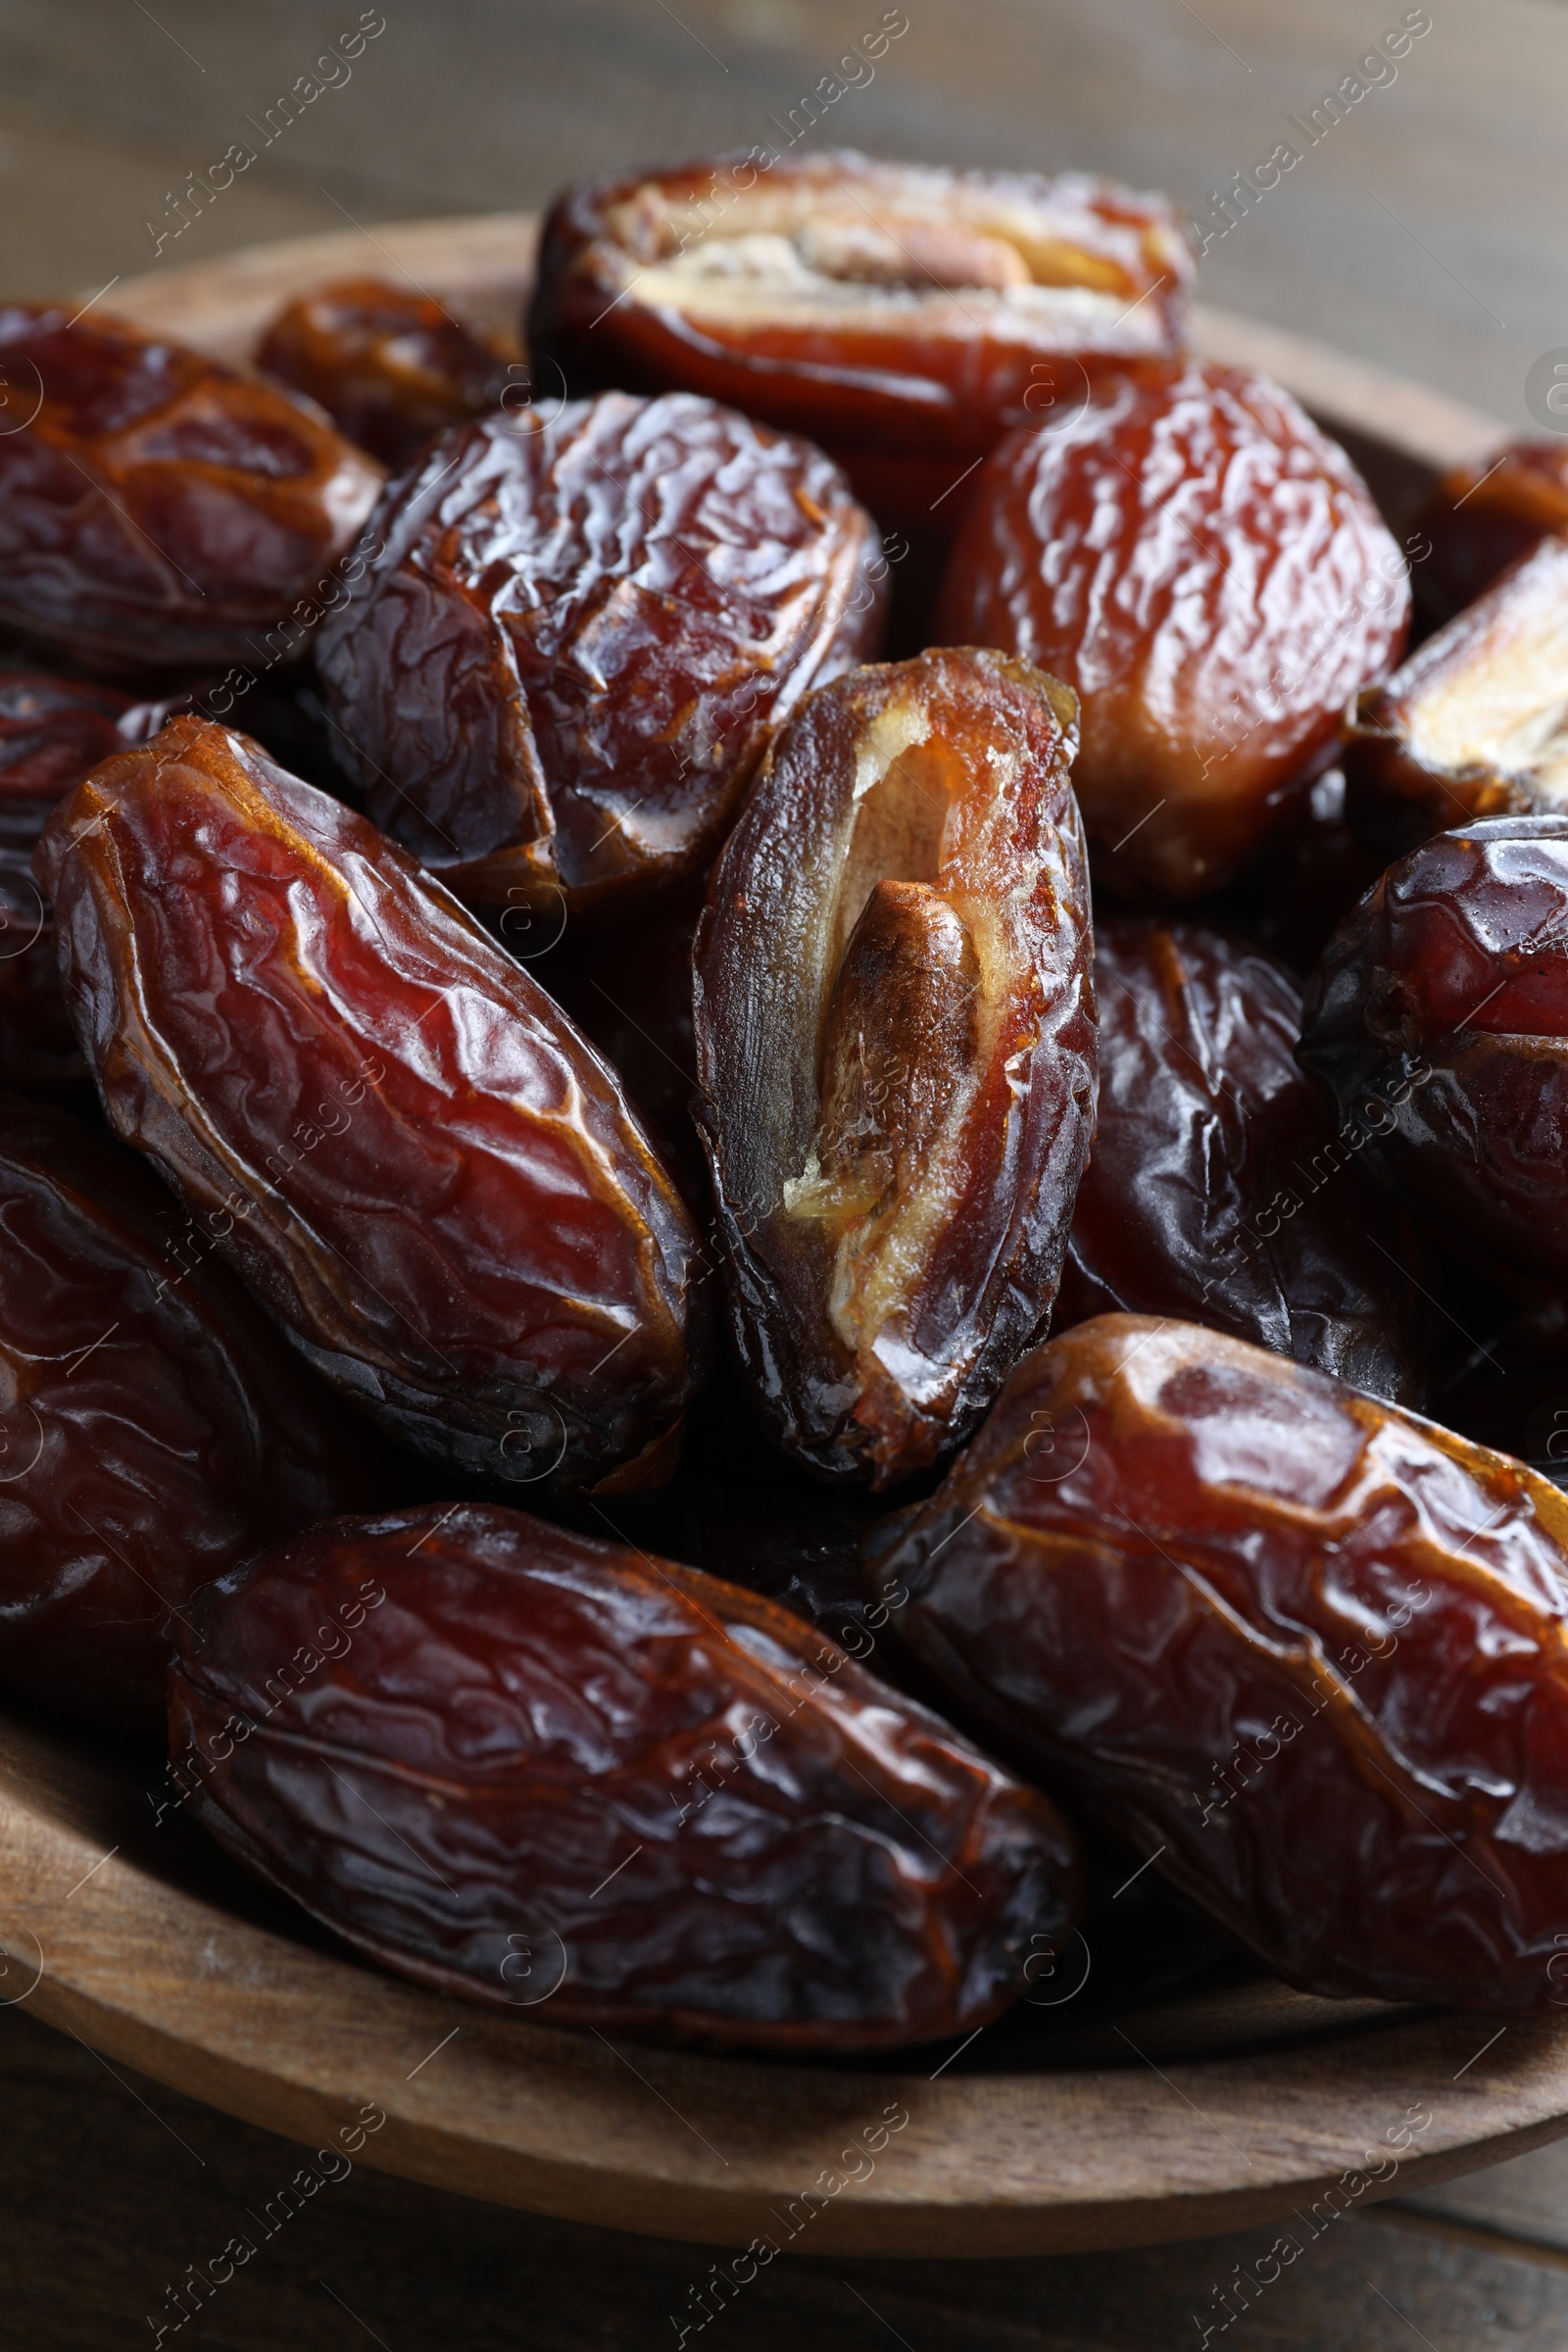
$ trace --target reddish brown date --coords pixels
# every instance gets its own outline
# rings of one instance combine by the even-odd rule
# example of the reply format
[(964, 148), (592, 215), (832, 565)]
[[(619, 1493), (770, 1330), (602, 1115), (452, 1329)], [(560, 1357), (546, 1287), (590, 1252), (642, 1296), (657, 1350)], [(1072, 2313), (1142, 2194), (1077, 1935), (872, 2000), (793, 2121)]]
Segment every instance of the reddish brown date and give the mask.
[(1549, 535), (1568, 536), (1568, 441), (1516, 441), (1451, 469), (1442, 479), (1418, 518), (1432, 552), (1414, 572), (1418, 603), (1433, 619), (1442, 622), (1482, 595), (1505, 569)]
[(496, 1508), (432, 1506), (378, 1519), (336, 1522), (272, 1550), (203, 1596), (172, 1681), (171, 1742), (176, 1769), (200, 1779), (199, 1815), (234, 1855), (378, 1961), (439, 1988), (497, 2005), (525, 2004), (545, 2024), (631, 2028), (648, 2036), (797, 2050), (888, 2046), (976, 2029), (1020, 1993), (1031, 1938), (1066, 1929), (1077, 1895), (1072, 1838), (1047, 1802), (787, 1612), (721, 1580)]
[(699, 1113), (715, 1188), (736, 1339), (757, 1398), (775, 1437), (818, 1472), (887, 1486), (927, 1465), (971, 1430), (1014, 1359), (1043, 1331), (1055, 1291), (1072, 1202), (1092, 1136), (1096, 1059), (1087, 877), (1069, 772), (1075, 742), (1074, 700), (1054, 681), (991, 652), (930, 652), (915, 662), (856, 671), (816, 694), (778, 740), (714, 872), (695, 950)]
[(367, 577), (319, 632), (318, 664), (346, 759), (375, 816), (471, 904), (580, 908), (609, 894), (705, 872), (764, 744), (808, 689), (879, 645), (882, 594), (867, 570), (877, 555), (873, 527), (836, 468), (806, 443), (777, 436), (708, 401), (679, 395), (649, 402), (612, 393), (542, 414), (481, 420), (445, 439), (390, 490), (372, 527), (382, 547)]
[(547, 222), (526, 336), (542, 370), (555, 363), (575, 388), (692, 389), (807, 435), (837, 457), (873, 512), (923, 532), (957, 519), (953, 491), (1009, 424), (1080, 405), (1094, 376), (1168, 361), (1183, 348), (1194, 259), (1181, 218), (1169, 202), (1077, 174), (956, 172), (831, 152), (813, 156), (717, 159), (652, 175), (576, 185), (561, 196)]
[(1500, 817), (1432, 838), (1391, 867), (1335, 935), (1307, 991), (1298, 1058), (1333, 1090), (1345, 1120), (1368, 1133), (1368, 1152), (1394, 1183), (1460, 1240), (1556, 1281), (1568, 1280), (1568, 816)]
[(274, 318), (255, 355), (262, 371), (318, 403), (346, 437), (392, 468), (403, 466), (434, 433), (497, 407), (510, 381), (526, 391), (518, 358), (486, 341), (428, 295), (372, 278), (352, 278), (323, 283), (291, 303)]
[(8, 1694), (108, 1728), (160, 1736), (174, 1627), (199, 1587), (266, 1544), (330, 1512), (382, 1504), (398, 1492), (376, 1441), (303, 1362), (220, 1265), (176, 1201), (137, 1159), (55, 1109), (0, 1097), (0, 1686)]
[(1078, 1192), (1053, 1333), (1110, 1310), (1202, 1322), (1402, 1402), (1420, 1402), (1423, 1393), (1402, 1271), (1405, 1244), (1398, 1212), (1364, 1175), (1294, 1058), (1302, 1003), (1296, 985), (1272, 960), (1197, 926), (1119, 919), (1096, 929), (1095, 980), (1100, 1021), (1098, 1123), (1090, 1164)]
[(1073, 775), (1100, 878), (1134, 898), (1177, 902), (1220, 886), (1288, 815), (1337, 751), (1346, 700), (1399, 657), (1410, 612), (1407, 567), (1352, 464), (1276, 384), (1240, 370), (1203, 364), (1161, 385), (1115, 388), (1060, 425), (1012, 433), (982, 469), (945, 580), (936, 624), (940, 640), (997, 645), (1065, 680), (1083, 700), (1083, 745)]
[(381, 471), (312, 410), (202, 354), (98, 313), (72, 322), (61, 310), (0, 307), (0, 360), (12, 404), (0, 442), (0, 624), (82, 666), (113, 674), (256, 660), (256, 643), (349, 552), (380, 490)]
[(891, 1532), (876, 1572), (910, 1591), (902, 1628), (938, 1674), (1290, 1981), (1330, 1996), (1358, 1994), (1512, 2011), (1562, 2003), (1568, 1805), (1568, 1499), (1522, 1464), (1265, 1351), (1195, 1327), (1109, 1315), (1028, 1356), (940, 1493)]
[(66, 993), (113, 1127), (149, 1153), (307, 1354), (366, 1409), (437, 1461), (496, 1476), (570, 1483), (659, 1474), (696, 1375), (688, 1346), (697, 1235), (612, 1075), (535, 983), (368, 820), (282, 771), (248, 739), (182, 717), (146, 748), (104, 764), (58, 812), (42, 844), (40, 874), (57, 901)]
[(1551, 538), (1504, 573), (1487, 593), (1425, 642), (1390, 679), (1358, 696), (1346, 755), (1347, 814), (1359, 839), (1388, 859), (1432, 835), (1487, 817), (1568, 808), (1568, 539)]

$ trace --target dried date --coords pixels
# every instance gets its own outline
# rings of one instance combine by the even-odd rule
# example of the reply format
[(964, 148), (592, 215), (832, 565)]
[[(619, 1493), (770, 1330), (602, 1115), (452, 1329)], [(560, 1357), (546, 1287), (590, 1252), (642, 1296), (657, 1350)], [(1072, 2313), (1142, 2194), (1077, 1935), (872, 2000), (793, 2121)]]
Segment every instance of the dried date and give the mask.
[(83, 666), (111, 675), (254, 661), (257, 642), (348, 554), (381, 487), (380, 468), (332, 430), (313, 409), (194, 350), (99, 314), (72, 320), (59, 309), (0, 306), (0, 368), (22, 416), (0, 436), (0, 625)]
[(1054, 681), (992, 652), (945, 652), (853, 673), (816, 693), (777, 740), (714, 872), (695, 949), (699, 1118), (712, 1173), (737, 1343), (757, 1399), (777, 1440), (817, 1472), (887, 1486), (929, 1464), (973, 1427), (1010, 1365), (1046, 1325), (1093, 1124), (1096, 1058), (1088, 902), (1081, 833), (1069, 782), (1076, 720), (1073, 699)]
[(1452, 468), (1442, 479), (1418, 518), (1432, 551), (1415, 574), (1418, 604), (1431, 620), (1442, 622), (1481, 596), (1506, 569), (1550, 535), (1568, 535), (1568, 443), (1553, 441), (1515, 441)]
[(99, 767), (55, 816), (40, 851), (40, 871), (57, 904), (66, 993), (113, 1127), (150, 1154), (308, 1355), (361, 1405), (435, 1460), (495, 1476), (578, 1483), (665, 1472), (697, 1368), (690, 1348), (697, 1235), (612, 1075), (541, 989), (370, 822), (279, 769), (255, 744), (198, 719), (176, 718), (153, 744)]
[(580, 909), (612, 893), (703, 874), (769, 735), (808, 690), (879, 644), (883, 591), (870, 574), (878, 543), (841, 474), (820, 453), (697, 397), (644, 400), (611, 392), (593, 401), (478, 421), (449, 436), (392, 487), (371, 527), (382, 552), (318, 635), (318, 665), (345, 760), (373, 815), (472, 905)]
[(1014, 431), (982, 468), (944, 583), (935, 628), (940, 642), (993, 644), (1063, 679), (1081, 696), (1083, 742), (1073, 776), (1100, 879), (1134, 898), (1174, 903), (1221, 886), (1289, 815), (1336, 755), (1347, 699), (1399, 657), (1410, 613), (1407, 566), (1351, 463), (1280, 388), (1254, 373), (1203, 364), (1163, 384), (1114, 387), (1057, 429)]
[(875, 1571), (910, 1593), (903, 1631), (942, 1679), (1291, 1982), (1317, 1991), (1516, 2011), (1560, 2003), (1564, 1911), (1560, 1860), (1568, 1836), (1568, 1499), (1522, 1464), (1243, 1342), (1192, 1327), (1107, 1315), (1029, 1355), (937, 1496), (892, 1527)]
[(237, 1858), (377, 1960), (443, 1990), (498, 2005), (529, 2002), (540, 2023), (629, 2028), (648, 2036), (800, 2051), (886, 2046), (975, 2029), (1017, 1997), (1031, 1937), (1066, 1929), (1077, 1895), (1072, 1838), (1050, 1804), (795, 1617), (730, 1583), (493, 1507), (433, 1506), (372, 1520), (338, 1521), (274, 1548), (202, 1597), (172, 1680), (171, 1741), (176, 1768), (199, 1779), (198, 1814)]
[(265, 373), (317, 402), (346, 437), (392, 468), (405, 465), (436, 432), (497, 407), (511, 382), (526, 391), (516, 350), (504, 351), (450, 314), (435, 298), (374, 278), (350, 278), (319, 285), (291, 303), (273, 319), (256, 353), (256, 364)]

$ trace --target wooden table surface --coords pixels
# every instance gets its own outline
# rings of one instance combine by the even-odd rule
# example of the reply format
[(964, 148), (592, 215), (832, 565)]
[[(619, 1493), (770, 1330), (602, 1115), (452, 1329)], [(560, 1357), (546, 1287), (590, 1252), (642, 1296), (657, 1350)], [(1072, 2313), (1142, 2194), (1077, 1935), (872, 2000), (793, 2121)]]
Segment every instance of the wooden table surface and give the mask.
[[(1226, 2327), (1226, 2285), (1266, 2258), (1273, 2231), (1134, 2253), (967, 2265), (778, 2261), (706, 2328), (695, 2324), (708, 2260), (692, 2247), (540, 2222), (358, 2170), (271, 2224), (302, 2151), (106, 2065), (17, 2008), (0, 2010), (0, 2344), (89, 2352), (163, 2338), (217, 2346), (545, 2352), (687, 2343), (918, 2352), (1145, 2352), (1244, 2339), (1250, 2352), (1559, 2351), (1568, 2340), (1568, 2145), (1332, 2226)], [(1568, 109), (1568, 8), (1555, 0), (1431, 0), (1430, 12), (1335, 0), (1297, 10), (1256, 0), (903, 0), (907, 28), (809, 138), (953, 162), (1098, 169), (1171, 190), (1200, 214), (1232, 175), (1291, 140), (1301, 161), (1208, 252), (1202, 286), (1208, 300), (1327, 339), (1527, 427), (1523, 383), (1533, 360), (1568, 342), (1562, 123)], [(362, 12), (304, 0), (0, 0), (0, 292), (45, 296), (263, 240), (380, 220), (535, 205), (577, 172), (789, 135), (777, 127), (885, 11), (876, 0), (385, 0), (353, 70), (267, 144), (256, 122)], [(1403, 19), (1432, 18), (1391, 71), (1370, 66), (1343, 119), (1314, 140), (1300, 123)], [(172, 2290), (242, 2232), (259, 2251), (184, 2327)], [(173, 195), (244, 138), (258, 161), (181, 228)]]

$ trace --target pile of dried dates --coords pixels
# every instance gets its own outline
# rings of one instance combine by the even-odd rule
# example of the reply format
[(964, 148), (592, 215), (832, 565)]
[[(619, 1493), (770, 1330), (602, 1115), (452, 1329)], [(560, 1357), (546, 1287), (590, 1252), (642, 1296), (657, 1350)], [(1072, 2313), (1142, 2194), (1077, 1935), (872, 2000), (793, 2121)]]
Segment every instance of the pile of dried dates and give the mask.
[(0, 309), (0, 1691), (129, 1742), (168, 1742), (157, 1798), (377, 1964), (541, 2022), (778, 2053), (854, 2052), (967, 2034), (1020, 2003), (1053, 2011), (1075, 1936), (1124, 1995), (1250, 1965), (1315, 1993), (1517, 2012), (1568, 2001), (1568, 490), (1559, 451), (1524, 447), (1447, 478), (1397, 540), (1350, 461), (1275, 383), (1189, 350), (1192, 243), (1169, 203), (1079, 177), (949, 172), (828, 156), (726, 159), (567, 190), (549, 217), (529, 314), (507, 338), (376, 279), (303, 288), (241, 369), (88, 307)]

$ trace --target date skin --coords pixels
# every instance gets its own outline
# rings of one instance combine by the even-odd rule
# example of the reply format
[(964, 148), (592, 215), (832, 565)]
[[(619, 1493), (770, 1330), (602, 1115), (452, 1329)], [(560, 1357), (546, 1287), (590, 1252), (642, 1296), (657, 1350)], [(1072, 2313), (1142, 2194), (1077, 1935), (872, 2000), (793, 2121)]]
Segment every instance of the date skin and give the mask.
[(178, 1203), (136, 1158), (55, 1108), (0, 1096), (0, 1686), (8, 1695), (108, 1729), (160, 1738), (166, 1718), (165, 1685), (176, 1626), (198, 1588), (269, 1544), (327, 1514), (383, 1503), (399, 1493), (397, 1477), (374, 1438), (294, 1352), (193, 1230)]
[(1262, 376), (1204, 363), (1160, 385), (1113, 388), (1061, 424), (1010, 433), (981, 470), (945, 579), (935, 626), (939, 642), (993, 644), (1065, 680), (1081, 697), (1083, 743), (1073, 775), (1100, 881), (1137, 901), (1173, 904), (1220, 887), (1286, 818), (1336, 755), (1347, 699), (1399, 658), (1410, 614), (1407, 566), (1353, 466), (1284, 391)]
[(1568, 442), (1520, 440), (1488, 452), (1445, 474), (1419, 516), (1419, 525), (1431, 543), (1431, 556), (1414, 573), (1418, 604), (1431, 621), (1444, 622), (1484, 594), (1502, 572), (1550, 535), (1568, 535)]
[(199, 1779), (199, 1817), (235, 1856), (376, 1960), (440, 1989), (500, 2006), (524, 2001), (539, 2024), (628, 2028), (648, 2037), (802, 2052), (887, 2046), (973, 2030), (1012, 2003), (1033, 1934), (1065, 1929), (1077, 1899), (1072, 1837), (1048, 1803), (789, 1613), (724, 1581), (494, 1507), (432, 1506), (374, 1519), (337, 1521), (274, 1548), (203, 1597), (171, 1682), (171, 1743), (176, 1767)]
[(1517, 2011), (1560, 2003), (1568, 1811), (1568, 1499), (1523, 1465), (1281, 1357), (1195, 1327), (1107, 1315), (1025, 1358), (977, 1440), (935, 1496), (892, 1532), (875, 1571), (911, 1592), (903, 1629), (939, 1676), (1134, 1844), (1283, 1977), (1313, 1991)]
[(1074, 701), (1054, 681), (991, 652), (944, 651), (852, 674), (815, 694), (775, 745), (714, 872), (695, 947), (698, 1116), (711, 1170), (736, 1340), (756, 1399), (775, 1439), (818, 1474), (887, 1487), (927, 1466), (970, 1432), (1013, 1361), (1046, 1326), (1093, 1125), (1096, 1053), (1087, 877), (1069, 773), (1075, 742)]
[(321, 285), (288, 305), (272, 321), (255, 355), (260, 370), (320, 405), (344, 436), (393, 469), (403, 466), (435, 433), (497, 407), (511, 379), (524, 392), (520, 365), (508, 374), (516, 352), (504, 352), (449, 314), (435, 298), (375, 278), (348, 278)]
[(807, 443), (775, 435), (710, 401), (682, 395), (648, 401), (615, 392), (542, 412), (479, 420), (446, 437), (390, 489), (371, 528), (381, 553), (318, 636), (318, 666), (343, 756), (370, 812), (468, 903), (493, 909), (533, 904), (576, 913), (611, 895), (647, 891), (705, 873), (765, 743), (809, 687), (878, 648), (885, 584), (870, 575), (879, 553), (873, 527), (835, 466)]
[(40, 876), (57, 904), (65, 991), (112, 1127), (154, 1158), (200, 1223), (317, 1365), (393, 1432), (439, 1463), (491, 1476), (578, 1484), (665, 1473), (697, 1369), (689, 1348), (698, 1237), (610, 1071), (527, 974), (367, 819), (284, 772), (247, 739), (188, 716), (95, 772), (54, 817), (40, 850)]
[[(1539, 1277), (1568, 1281), (1568, 816), (1509, 816), (1436, 836), (1391, 866), (1335, 935), (1306, 993), (1298, 1059), (1333, 1091), (1345, 1121), (1360, 1123), (1369, 1133), (1368, 1158), (1443, 1228)], [(1389, 1081), (1413, 1070), (1419, 1081), (1397, 1094)]]
[(858, 493), (880, 517), (926, 534), (956, 521), (962, 474), (1012, 423), (1079, 403), (1101, 373), (1167, 363), (1182, 350), (1194, 261), (1183, 220), (1171, 203), (1072, 172), (1056, 177), (908, 167), (843, 151), (758, 161), (737, 156), (566, 189), (547, 220), (526, 333), (537, 364), (557, 364), (574, 387), (696, 390), (812, 439), (844, 465)]
[(0, 626), (102, 675), (167, 672), (227, 662), (256, 662), (258, 642), (349, 553), (380, 490), (381, 468), (337, 434), (316, 411), (193, 350), (99, 313), (73, 322), (60, 309), (0, 306), (0, 365), (23, 418), (0, 436)]
[(1337, 1143), (1320, 1095), (1294, 1060), (1301, 1014), (1299, 990), (1270, 958), (1195, 925), (1121, 918), (1097, 927), (1094, 973), (1100, 1025), (1098, 1123), (1091, 1161), (1078, 1191), (1053, 1334), (1110, 1310), (1204, 1323), (1406, 1404), (1424, 1399), (1402, 1271), (1406, 1248), (1399, 1213)]

